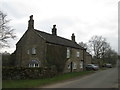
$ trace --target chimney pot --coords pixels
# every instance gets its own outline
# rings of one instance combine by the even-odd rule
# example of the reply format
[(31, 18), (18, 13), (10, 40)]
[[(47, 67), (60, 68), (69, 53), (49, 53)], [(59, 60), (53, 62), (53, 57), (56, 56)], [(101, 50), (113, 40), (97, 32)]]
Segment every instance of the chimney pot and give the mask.
[(34, 29), (34, 25), (33, 14), (32, 16), (31, 14), (30, 19), (28, 22), (28, 29)]
[(52, 31), (52, 35), (57, 35), (57, 32), (56, 25), (53, 25)]
[(72, 41), (76, 42), (75, 41), (75, 37), (74, 32), (71, 37)]

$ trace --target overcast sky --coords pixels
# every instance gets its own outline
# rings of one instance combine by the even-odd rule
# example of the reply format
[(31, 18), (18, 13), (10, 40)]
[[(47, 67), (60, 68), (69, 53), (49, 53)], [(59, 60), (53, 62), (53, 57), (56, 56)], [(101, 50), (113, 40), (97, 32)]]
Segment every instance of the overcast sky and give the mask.
[(118, 1), (120, 0), (2, 0), (0, 1), (1, 5), (2, 11), (7, 14), (9, 19), (11, 19), (10, 26), (12, 26), (15, 30), (16, 36), (17, 34), (17, 39), (13, 40), (10, 41), (11, 45), (11, 47), (10, 48), (2, 49), (2, 51), (6, 51), (5, 50), (12, 53), (15, 49), (16, 48), (15, 45), (27, 29), (28, 25), (29, 16), (32, 15), (33, 15), (34, 21), (34, 28), (48, 33), (51, 33), (51, 29), (53, 24), (56, 24), (57, 30), (57, 35), (68, 39), (72, 39), (71, 38), (72, 33), (74, 33), (76, 37), (76, 40), (78, 43), (82, 41), (82, 42), (86, 43), (93, 35), (101, 35), (104, 37), (105, 37), (112, 47), (114, 49), (117, 51), (118, 51)]

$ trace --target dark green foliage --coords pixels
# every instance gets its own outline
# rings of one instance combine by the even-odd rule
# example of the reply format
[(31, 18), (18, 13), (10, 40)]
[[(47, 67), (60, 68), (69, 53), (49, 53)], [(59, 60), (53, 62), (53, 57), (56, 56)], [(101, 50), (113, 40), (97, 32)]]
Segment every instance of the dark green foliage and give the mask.
[(8, 66), (6, 67), (11, 66), (15, 66), (15, 53), (9, 54), (10, 53), (6, 54), (2, 54), (2, 66)]
[(7, 80), (11, 79), (10, 80), (16, 79), (20, 80), (18, 79), (32, 79), (43, 78), (47, 78), (55, 76), (57, 72), (54, 70), (53, 72), (53, 69), (49, 68), (27, 68), (23, 67), (25, 68), (21, 67), (3, 67), (2, 70), (2, 79), (5, 80), (9, 79)]
[(118, 55), (118, 59), (120, 60), (120, 55)]
[(66, 60), (66, 48), (62, 46), (54, 45), (51, 44), (50, 46), (48, 43), (47, 48), (47, 53), (46, 57), (47, 61), (51, 67), (52, 66), (54, 65), (57, 69), (58, 72), (62, 72), (64, 68)]
[(15, 52), (11, 54), (10, 57), (10, 64), (9, 62), (10, 66), (15, 66), (15, 61), (16, 57), (15, 54), (16, 56)]
[(2, 66), (10, 66), (10, 54), (2, 54)]

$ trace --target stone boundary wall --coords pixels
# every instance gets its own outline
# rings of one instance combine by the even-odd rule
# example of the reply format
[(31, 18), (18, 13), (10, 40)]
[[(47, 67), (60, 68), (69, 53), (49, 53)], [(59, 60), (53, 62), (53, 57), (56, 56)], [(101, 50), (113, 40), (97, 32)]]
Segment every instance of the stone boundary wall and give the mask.
[(36, 79), (41, 78), (39, 79), (43, 78), (47, 78), (54, 77), (57, 73), (56, 69), (52, 68), (27, 68), (23, 67), (25, 68), (21, 67), (3, 67), (2, 70), (2, 79), (5, 80), (12, 80), (27, 79)]

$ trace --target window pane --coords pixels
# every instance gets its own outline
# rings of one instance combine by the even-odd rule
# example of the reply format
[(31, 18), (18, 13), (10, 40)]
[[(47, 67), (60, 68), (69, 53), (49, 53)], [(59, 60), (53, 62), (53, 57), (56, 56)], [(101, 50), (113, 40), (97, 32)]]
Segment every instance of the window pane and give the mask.
[(39, 64), (35, 64), (35, 67), (39, 67)]
[(74, 61), (73, 65), (73, 69), (77, 69), (77, 65)]
[(31, 51), (27, 50), (27, 54), (30, 54), (30, 52)]
[(36, 54), (36, 49), (34, 48), (32, 48), (32, 54)]
[(29, 67), (31, 67), (31, 64), (29, 64)]
[(71, 49), (67, 48), (67, 58), (70, 58), (70, 50)]
[(80, 61), (80, 67), (82, 70), (83, 66), (83, 61)]
[(29, 63), (29, 67), (40, 67), (40, 61), (38, 60), (31, 60)]
[(80, 52), (77, 52), (77, 57), (80, 57)]

